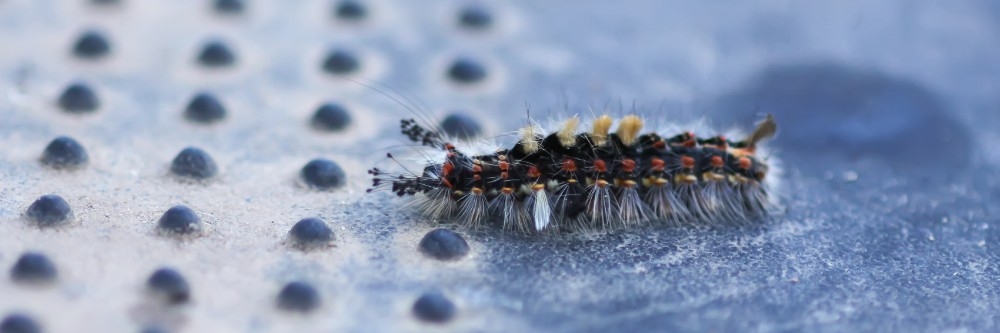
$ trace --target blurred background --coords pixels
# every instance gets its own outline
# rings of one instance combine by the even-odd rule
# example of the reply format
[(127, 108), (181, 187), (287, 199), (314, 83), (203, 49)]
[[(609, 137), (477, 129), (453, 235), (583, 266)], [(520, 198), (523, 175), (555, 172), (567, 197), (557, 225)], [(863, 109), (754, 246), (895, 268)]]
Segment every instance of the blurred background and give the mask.
[[(662, 331), (721, 332), (984, 332), (997, 330), (1000, 308), (997, 215), (1000, 107), (1000, 4), (993, 1), (628, 1), (453, 1), (331, 0), (319, 1), (207, 0), (0, 0), (0, 267), (12, 270), (24, 251), (44, 252), (60, 272), (54, 285), (29, 289), (7, 278), (0, 281), (0, 314), (25, 313), (48, 331), (137, 331), (152, 327), (184, 332), (389, 331), (551, 332)], [(590, 239), (509, 235), (492, 230), (462, 231), (471, 251), (459, 260), (442, 262), (415, 252), (422, 236), (437, 226), (408, 212), (388, 193), (365, 194), (369, 167), (388, 164), (383, 155), (408, 143), (398, 133), (400, 118), (416, 118), (449, 131), (510, 142), (508, 134), (526, 123), (529, 108), (532, 119), (542, 123), (575, 115), (638, 113), (659, 126), (700, 122), (719, 129), (748, 129), (766, 114), (775, 115), (781, 131), (769, 144), (774, 164), (782, 166), (777, 194), (785, 212), (757, 225), (716, 228), (652, 228)], [(144, 281), (155, 268), (174, 266), (191, 282), (191, 304), (163, 309), (147, 305)], [(157, 222), (168, 208), (185, 203), (199, 213), (207, 231), (195, 239), (174, 240), (156, 233)], [(336, 235), (335, 247), (303, 251), (290, 244), (289, 228), (305, 217), (321, 217)], [(64, 197), (74, 213), (69, 224), (55, 229), (34, 226), (25, 213), (36, 199), (51, 192)], [(310, 281), (323, 301), (319, 309), (304, 315), (278, 310), (274, 302), (283, 285), (292, 280)], [(178, 181), (173, 160), (184, 147), (203, 148), (218, 167), (208, 182)], [(59, 135), (76, 139), (89, 157), (84, 167), (67, 170), (42, 161), (48, 144)], [(433, 290), (454, 303), (454, 315), (443, 323), (429, 322), (413, 311), (415, 299)], [(325, 183), (303, 176), (302, 168), (315, 158), (333, 162), (342, 172)]]

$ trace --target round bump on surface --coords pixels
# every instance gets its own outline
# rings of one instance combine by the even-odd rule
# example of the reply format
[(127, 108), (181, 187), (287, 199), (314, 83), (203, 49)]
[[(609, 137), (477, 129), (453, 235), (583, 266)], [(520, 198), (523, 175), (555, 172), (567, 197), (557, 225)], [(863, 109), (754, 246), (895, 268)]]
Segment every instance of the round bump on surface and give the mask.
[(105, 36), (101, 33), (97, 31), (87, 31), (80, 36), (73, 45), (72, 52), (76, 57), (84, 59), (96, 59), (104, 57), (111, 52), (111, 45)]
[(63, 136), (56, 138), (47, 145), (43, 153), (41, 160), (42, 163), (51, 167), (59, 169), (67, 169), (80, 167), (87, 164), (89, 157), (84, 147), (75, 140), (69, 137)]
[(40, 325), (30, 316), (20, 313), (7, 314), (0, 323), (0, 333), (40, 333), (43, 331)]
[(447, 115), (440, 125), (443, 131), (450, 137), (462, 139), (469, 139), (478, 137), (481, 134), (482, 130), (481, 126), (477, 120), (463, 113), (458, 112)]
[(351, 122), (351, 117), (349, 112), (341, 104), (333, 103), (325, 103), (318, 108), (313, 115), (310, 121), (313, 128), (324, 131), (334, 132), (344, 130)]
[(360, 62), (355, 54), (346, 50), (336, 49), (330, 51), (324, 59), (322, 65), (322, 69), (329, 74), (338, 75), (347, 75), (357, 72), (361, 66)]
[(330, 245), (335, 239), (335, 235), (322, 219), (316, 218), (306, 218), (297, 222), (290, 230), (289, 234), (294, 242), (301, 247), (320, 247)]
[(186, 279), (177, 271), (171, 268), (160, 268), (153, 273), (147, 281), (146, 285), (149, 291), (167, 303), (172, 304), (181, 304), (189, 301), (191, 292), (190, 287)]
[(51, 283), (57, 278), (58, 274), (54, 263), (44, 254), (35, 252), (24, 252), (15, 263), (10, 272), (11, 278), (16, 282), (22, 283), (37, 284)]
[(458, 83), (467, 84), (477, 83), (483, 80), (487, 77), (487, 70), (481, 63), (470, 58), (463, 57), (455, 60), (447, 70), (447, 74), (450, 79)]
[(419, 250), (425, 255), (440, 260), (457, 260), (467, 255), (469, 251), (469, 246), (465, 239), (459, 234), (449, 229), (439, 228), (429, 232), (423, 237), (419, 243)]
[(65, 112), (74, 113), (86, 113), (96, 111), (100, 105), (97, 95), (89, 85), (81, 82), (77, 82), (69, 85), (61, 94), (58, 99), (58, 104)]
[(336, 4), (334, 8), (334, 14), (338, 19), (348, 21), (360, 21), (366, 18), (368, 14), (368, 11), (364, 4), (360, 2), (352, 0), (343, 0)]
[(241, 0), (215, 0), (213, 4), (213, 8), (217, 13), (226, 14), (238, 14), (242, 13), (245, 9), (245, 3)]
[(285, 285), (279, 293), (277, 297), (277, 303), (279, 308), (290, 311), (307, 312), (312, 311), (320, 305), (321, 301), (320, 296), (315, 287), (308, 283), (300, 281), (294, 281)]
[(344, 172), (338, 164), (330, 160), (324, 159), (314, 159), (305, 165), (301, 170), (300, 175), (303, 180), (309, 186), (316, 189), (325, 190), (338, 188), (342, 186), (346, 183), (346, 176)]
[(39, 198), (30, 205), (25, 214), (28, 219), (36, 223), (41, 227), (47, 227), (59, 225), (66, 223), (72, 219), (72, 212), (70, 206), (62, 197), (50, 193)]
[(453, 302), (440, 292), (427, 292), (420, 296), (414, 304), (412, 310), (414, 315), (418, 318), (424, 321), (436, 323), (443, 323), (452, 319), (455, 315), (457, 311), (456, 307)]
[(464, 8), (462, 8), (458, 15), (458, 22), (460, 26), (468, 29), (481, 30), (488, 29), (493, 23), (493, 18), (488, 9), (481, 6), (471, 5)]
[(195, 95), (185, 108), (184, 114), (184, 118), (193, 122), (207, 124), (218, 122), (225, 118), (227, 111), (221, 102), (212, 94), (206, 92), (202, 92)]
[(236, 61), (236, 56), (230, 48), (223, 41), (210, 41), (205, 44), (202, 49), (197, 58), (197, 61), (202, 65), (206, 67), (225, 67), (233, 65)]
[(159, 230), (172, 233), (181, 234), (188, 234), (197, 232), (202, 229), (200, 217), (190, 208), (183, 205), (177, 205), (167, 210), (158, 221), (157, 226)]
[(209, 154), (199, 148), (193, 147), (184, 148), (173, 160), (170, 169), (173, 174), (182, 177), (201, 180), (210, 178), (214, 176), (218, 173), (218, 168), (216, 164)]

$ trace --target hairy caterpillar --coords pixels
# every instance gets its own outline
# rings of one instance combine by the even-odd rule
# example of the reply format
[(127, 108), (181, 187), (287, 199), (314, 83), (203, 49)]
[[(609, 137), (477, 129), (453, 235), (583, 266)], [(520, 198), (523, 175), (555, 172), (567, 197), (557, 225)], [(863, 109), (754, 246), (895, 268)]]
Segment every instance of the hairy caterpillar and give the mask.
[(668, 137), (653, 133), (641, 134), (643, 119), (633, 115), (622, 117), (615, 132), (609, 132), (614, 122), (610, 116), (604, 115), (594, 119), (590, 131), (578, 133), (579, 118), (571, 118), (557, 131), (544, 136), (532, 125), (519, 130), (519, 141), (512, 147), (485, 154), (471, 155), (458, 149), (439, 132), (424, 128), (412, 119), (401, 120), (401, 132), (410, 140), (420, 145), (442, 149), (445, 154), (443, 161), (429, 161), (420, 174), (411, 172), (395, 173), (375, 168), (368, 171), (373, 177), (373, 186), (368, 191), (389, 190), (401, 197), (414, 197), (413, 206), (435, 220), (451, 220), (470, 228), (491, 224), (519, 232), (539, 232), (548, 230), (595, 231), (602, 232), (628, 228), (657, 221), (671, 224), (739, 222), (767, 216), (770, 206), (765, 180), (769, 166), (755, 155), (758, 143), (776, 134), (777, 124), (770, 115), (758, 124), (753, 132), (742, 141), (730, 141), (724, 136), (700, 138), (688, 131)]

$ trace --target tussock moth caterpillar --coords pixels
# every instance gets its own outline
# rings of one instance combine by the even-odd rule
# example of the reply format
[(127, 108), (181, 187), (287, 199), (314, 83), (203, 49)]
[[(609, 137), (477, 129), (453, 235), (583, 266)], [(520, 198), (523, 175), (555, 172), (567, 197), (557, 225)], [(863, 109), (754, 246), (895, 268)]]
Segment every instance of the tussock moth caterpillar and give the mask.
[(546, 134), (533, 125), (520, 129), (518, 142), (511, 147), (481, 154), (471, 153), (458, 148), (438, 131), (425, 128), (412, 119), (401, 120), (401, 131), (410, 141), (423, 146), (441, 149), (445, 156), (440, 160), (428, 160), (421, 172), (388, 172), (378, 168), (369, 169), (374, 184), (368, 191), (388, 190), (402, 197), (413, 197), (412, 206), (435, 220), (449, 220), (470, 228), (491, 225), (526, 233), (560, 230), (578, 232), (603, 232), (624, 229), (655, 222), (672, 224), (699, 223), (737, 223), (766, 216), (771, 208), (765, 181), (769, 168), (767, 163), (756, 155), (758, 144), (774, 135), (778, 129), (775, 120), (769, 115), (743, 140), (731, 141), (724, 136), (698, 137), (690, 131), (664, 137), (654, 132), (642, 134), (643, 120), (633, 114), (617, 120), (617, 129), (611, 133), (615, 121), (605, 114), (593, 120), (588, 131), (579, 132), (580, 120), (576, 117), (566, 120), (560, 129)]

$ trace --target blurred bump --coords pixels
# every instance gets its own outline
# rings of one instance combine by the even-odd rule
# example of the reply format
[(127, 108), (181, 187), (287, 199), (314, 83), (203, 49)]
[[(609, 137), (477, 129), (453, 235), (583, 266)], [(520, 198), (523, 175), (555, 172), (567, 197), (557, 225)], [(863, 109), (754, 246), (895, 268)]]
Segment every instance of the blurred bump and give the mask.
[(198, 62), (205, 67), (217, 68), (218, 67), (227, 67), (233, 65), (236, 61), (236, 56), (230, 48), (222, 41), (208, 41), (203, 47), (197, 58)]
[(148, 279), (146, 283), (147, 288), (156, 296), (169, 304), (180, 304), (187, 303), (191, 297), (191, 292), (190, 287), (187, 281), (179, 272), (172, 268), (165, 267), (156, 270)]
[(87, 31), (80, 36), (74, 44), (72, 50), (73, 54), (79, 58), (86, 59), (95, 59), (102, 58), (111, 52), (111, 45), (105, 36), (101, 33), (97, 31)]
[(435, 323), (443, 323), (452, 319), (455, 315), (457, 310), (453, 302), (440, 292), (428, 292), (421, 295), (414, 304), (412, 310), (415, 316), (423, 321)]
[(245, 10), (245, 6), (243, 0), (216, 0), (213, 5), (213, 9), (218, 13), (225, 14), (240, 14)]
[(420, 252), (429, 257), (446, 261), (459, 259), (467, 255), (469, 251), (469, 246), (465, 239), (459, 234), (449, 229), (439, 228), (429, 232), (423, 237), (419, 243), (419, 248)]
[(313, 188), (321, 190), (326, 190), (338, 188), (342, 186), (346, 183), (346, 176), (344, 172), (338, 164), (328, 159), (314, 159), (306, 164), (301, 170), (300, 175), (307, 185)]
[(49, 227), (64, 224), (72, 219), (72, 212), (70, 206), (62, 197), (52, 194), (44, 195), (32, 203), (28, 208), (26, 212), (26, 217), (41, 227)]
[(457, 83), (470, 84), (479, 82), (486, 78), (487, 74), (486, 68), (480, 63), (470, 58), (466, 58), (462, 57), (455, 60), (449, 68), (447, 72), (448, 77)]
[(185, 108), (184, 114), (184, 118), (193, 122), (207, 124), (217, 122), (225, 118), (227, 111), (223, 104), (212, 94), (206, 92), (202, 92), (195, 95)]
[(36, 252), (24, 252), (18, 259), (12, 268), (10, 273), (12, 280), (19, 283), (34, 284), (42, 284), (51, 283), (55, 281), (57, 277), (57, 270), (55, 265), (46, 255)]
[(56, 169), (69, 169), (81, 167), (87, 164), (89, 157), (84, 147), (74, 139), (66, 136), (60, 136), (49, 143), (46, 147), (42, 155), (42, 163)]
[(350, 114), (345, 107), (337, 103), (325, 103), (318, 108), (313, 115), (310, 122), (313, 128), (324, 131), (331, 132), (337, 132), (346, 128), (352, 121)]
[(330, 74), (337, 75), (345, 75), (353, 73), (359, 70), (361, 65), (356, 56), (352, 53), (345, 50), (336, 49), (331, 51), (324, 60), (322, 66), (323, 70)]
[(339, 19), (347, 21), (360, 21), (365, 19), (368, 15), (368, 11), (364, 4), (360, 2), (352, 0), (343, 0), (336, 4), (334, 10), (334, 15)]
[(177, 205), (167, 210), (158, 221), (157, 226), (159, 230), (166, 232), (178, 234), (188, 234), (195, 233), (201, 230), (201, 220), (197, 214), (190, 208), (184, 205)]
[(308, 312), (313, 310), (319, 306), (321, 301), (320, 296), (315, 287), (308, 283), (300, 281), (294, 281), (285, 285), (279, 293), (277, 297), (277, 303), (279, 308), (290, 311), (304, 312)]
[(72, 113), (89, 113), (97, 110), (100, 104), (97, 95), (91, 87), (85, 83), (81, 82), (77, 82), (69, 85), (58, 98), (58, 104), (65, 112)]
[(461, 27), (472, 30), (484, 30), (489, 28), (493, 23), (493, 18), (490, 12), (487, 8), (477, 5), (470, 5), (461, 9), (458, 16), (458, 22)]
[(462, 139), (470, 139), (478, 137), (481, 134), (482, 130), (481, 126), (477, 120), (465, 113), (457, 112), (448, 115), (443, 120), (440, 125), (443, 131), (450, 137)]
[(303, 248), (314, 248), (328, 246), (334, 241), (335, 237), (333, 232), (322, 219), (316, 218), (306, 218), (297, 222), (291, 229), (289, 233), (296, 245)]
[(174, 175), (195, 179), (207, 179), (215, 176), (218, 172), (218, 167), (210, 155), (201, 149), (194, 147), (187, 147), (180, 152), (172, 161), (170, 169)]
[(27, 314), (19, 313), (13, 313), (7, 315), (0, 323), (0, 333), (41, 333), (43, 330), (37, 321)]

